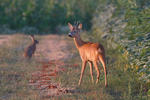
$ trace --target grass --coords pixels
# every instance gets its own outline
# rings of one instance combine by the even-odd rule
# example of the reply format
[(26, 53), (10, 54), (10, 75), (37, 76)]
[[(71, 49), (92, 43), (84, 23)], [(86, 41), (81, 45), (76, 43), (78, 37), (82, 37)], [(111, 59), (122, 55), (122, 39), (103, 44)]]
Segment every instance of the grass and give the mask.
[[(67, 69), (63, 72), (60, 72), (56, 78), (53, 80), (59, 83), (64, 87), (71, 89), (72, 90), (68, 93), (64, 95), (55, 97), (50, 97), (45, 100), (147, 100), (149, 99), (147, 95), (144, 91), (145, 87), (147, 90), (147, 84), (146, 86), (144, 82), (139, 81), (137, 75), (133, 73), (134, 72), (128, 68), (130, 67), (128, 63), (117, 50), (107, 50), (107, 58), (108, 80), (108, 86), (106, 89), (104, 86), (104, 78), (103, 69), (101, 65), (99, 63), (100, 75), (100, 80), (98, 84), (92, 84), (89, 70), (89, 66), (87, 66), (83, 77), (83, 80), (81, 86), (77, 86), (80, 75), (81, 67), (81, 61), (78, 53), (71, 39), (69, 40), (70, 42), (68, 48), (69, 51), (74, 54), (72, 58), (73, 59), (68, 59), (64, 62), (67, 64), (78, 64), (78, 66), (61, 66)], [(22, 35), (17, 34), (12, 36), (13, 38), (9, 42), (9, 44), (6, 44), (0, 47), (0, 91), (0, 99), (5, 100), (41, 100), (41, 99), (37, 91), (28, 85), (29, 81), (31, 77), (31, 72), (37, 70), (35, 66), (39, 66), (39, 61), (38, 63), (34, 57), (29, 61), (25, 60), (22, 56), (24, 47), (28, 44), (28, 40), (25, 38), (28, 36)], [(94, 79), (96, 82), (96, 72), (94, 69)]]
[(36, 91), (32, 90), (31, 87), (28, 86), (28, 82), (30, 78), (31, 72), (36, 69), (35, 68), (34, 66), (37, 66), (38, 62), (37, 62), (33, 59), (29, 62), (28, 62), (23, 58), (22, 57), (23, 52), (24, 48), (24, 46), (28, 43), (26, 39), (23, 39), (27, 37), (26, 36), (17, 34), (12, 36), (12, 40), (9, 40), (9, 43), (2, 46), (1, 45), (0, 54), (0, 91), (0, 99), (3, 100), (27, 100), (32, 99), (37, 97), (38, 95), (35, 94)]
[[(55, 97), (56, 100), (58, 99), (65, 100), (148, 100), (149, 98), (147, 94), (142, 87), (141, 89), (140, 86), (145, 84), (146, 83), (142, 82), (138, 79), (138, 75), (135, 74), (130, 68), (131, 66), (129, 65), (127, 60), (119, 53), (117, 49), (107, 49), (107, 59), (108, 79), (108, 86), (106, 89), (104, 86), (104, 74), (103, 70), (102, 65), (99, 64), (100, 74), (100, 80), (98, 84), (92, 84), (91, 79), (89, 68), (89, 66), (87, 66), (82, 80), (81, 86), (78, 86), (79, 76), (80, 78), (81, 65), (81, 61), (78, 53), (76, 49), (76, 51), (73, 51), (77, 48), (72, 47), (72, 49), (68, 49), (72, 51), (69, 51), (75, 54), (73, 58), (65, 63), (80, 64), (78, 65), (80, 66), (76, 67), (63, 66), (68, 70), (65, 72), (60, 73), (58, 79), (57, 77), (57, 81), (64, 85), (64, 87), (72, 87), (74, 90), (72, 94), (59, 97)], [(96, 71), (94, 69), (94, 78), (96, 82)], [(147, 85), (144, 87), (148, 89), (150, 87)]]

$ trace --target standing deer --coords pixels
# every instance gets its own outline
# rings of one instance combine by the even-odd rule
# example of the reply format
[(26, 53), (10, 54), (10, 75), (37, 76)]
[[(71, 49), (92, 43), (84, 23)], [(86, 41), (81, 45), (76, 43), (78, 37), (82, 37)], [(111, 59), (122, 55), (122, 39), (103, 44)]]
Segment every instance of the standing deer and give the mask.
[(24, 53), (24, 57), (29, 58), (33, 57), (32, 56), (35, 52), (36, 48), (36, 44), (40, 43), (38, 42), (40, 41), (35, 40), (34, 35), (30, 35), (30, 37), (32, 41), (32, 43), (26, 48), (25, 49)]
[(89, 63), (90, 67), (90, 71), (92, 82), (92, 83), (94, 82), (93, 79), (93, 75), (92, 64), (94, 64), (94, 66), (97, 72), (97, 78), (96, 82), (97, 84), (100, 76), (100, 74), (97, 64), (99, 60), (102, 64), (104, 69), (105, 77), (105, 88), (107, 85), (107, 74), (106, 67), (105, 52), (104, 47), (100, 44), (98, 43), (84, 42), (81, 38), (79, 33), (82, 28), (82, 24), (80, 24), (73, 26), (69, 23), (68, 24), (69, 28), (71, 32), (67, 35), (70, 37), (74, 39), (74, 43), (75, 43), (77, 49), (78, 49), (80, 56), (82, 60), (82, 66), (81, 73), (78, 85), (80, 85), (86, 65), (87, 61)]

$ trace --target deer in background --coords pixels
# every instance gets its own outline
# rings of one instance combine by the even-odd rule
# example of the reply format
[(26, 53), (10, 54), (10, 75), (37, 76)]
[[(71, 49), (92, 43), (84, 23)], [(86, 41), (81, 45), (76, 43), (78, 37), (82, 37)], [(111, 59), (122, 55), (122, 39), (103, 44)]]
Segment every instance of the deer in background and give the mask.
[(79, 33), (82, 28), (82, 24), (78, 24), (74, 26), (72, 26), (69, 22), (68, 24), (70, 30), (70, 34), (69, 32), (68, 36), (73, 38), (77, 49), (78, 49), (80, 56), (82, 60), (82, 66), (81, 73), (78, 85), (82, 84), (81, 83), (84, 72), (87, 62), (89, 63), (90, 67), (90, 71), (92, 82), (94, 82), (93, 77), (93, 73), (92, 66), (94, 63), (94, 66), (97, 72), (97, 78), (96, 83), (98, 83), (100, 75), (100, 74), (97, 63), (98, 63), (99, 60), (102, 64), (104, 69), (105, 77), (105, 88), (107, 85), (107, 72), (106, 67), (105, 52), (104, 48), (101, 44), (97, 43), (86, 42), (82, 40)]

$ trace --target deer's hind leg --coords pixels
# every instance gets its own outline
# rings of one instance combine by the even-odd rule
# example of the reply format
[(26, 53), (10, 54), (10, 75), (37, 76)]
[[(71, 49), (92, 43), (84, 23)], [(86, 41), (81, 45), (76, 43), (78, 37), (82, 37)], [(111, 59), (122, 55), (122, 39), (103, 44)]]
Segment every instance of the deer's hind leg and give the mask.
[(90, 71), (92, 82), (93, 84), (94, 82), (93, 75), (93, 71), (92, 62), (88, 61), (90, 62), (88, 62), (90, 67)]
[(102, 64), (104, 69), (105, 79), (105, 88), (107, 85), (107, 73), (106, 66), (105, 55), (99, 55), (99, 59)]
[(97, 84), (99, 80), (100, 74), (97, 64), (97, 61), (93, 61), (94, 66), (97, 72), (97, 77), (96, 84)]

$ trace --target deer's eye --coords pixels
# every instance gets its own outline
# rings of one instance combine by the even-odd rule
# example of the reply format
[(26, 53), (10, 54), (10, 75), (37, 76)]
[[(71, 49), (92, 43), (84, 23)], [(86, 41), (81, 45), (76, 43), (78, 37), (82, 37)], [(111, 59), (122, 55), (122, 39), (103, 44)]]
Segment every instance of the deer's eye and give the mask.
[(73, 34), (75, 34), (75, 31), (70, 32)]
[(72, 31), (75, 33), (78, 31), (76, 30)]

